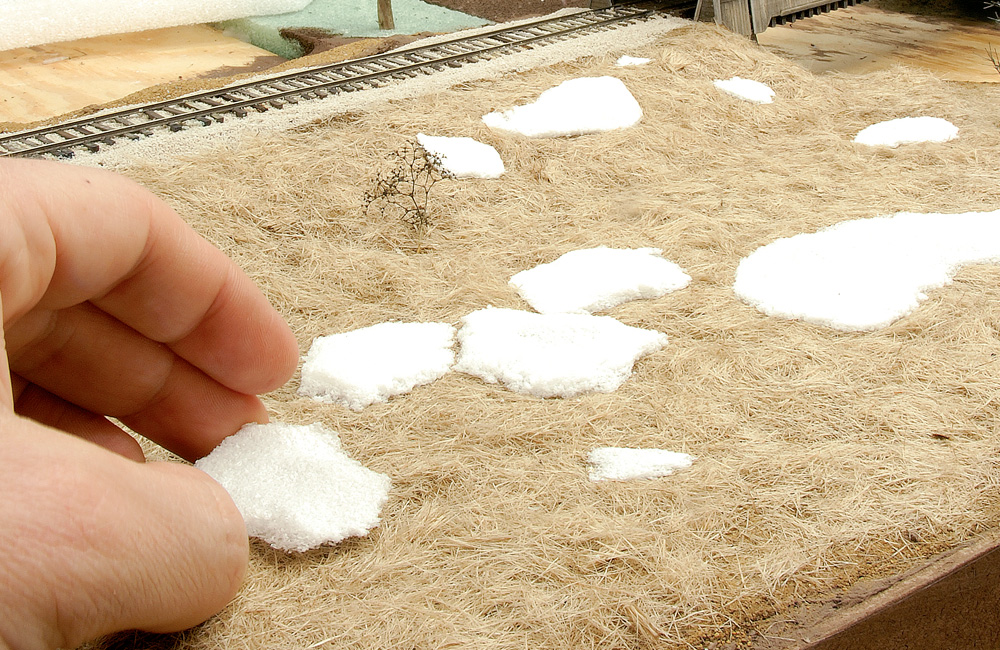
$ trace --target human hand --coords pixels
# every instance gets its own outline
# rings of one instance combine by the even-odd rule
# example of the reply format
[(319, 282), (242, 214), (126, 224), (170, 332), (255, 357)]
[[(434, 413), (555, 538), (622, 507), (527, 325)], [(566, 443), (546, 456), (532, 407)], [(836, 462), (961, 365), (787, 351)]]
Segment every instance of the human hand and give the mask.
[(0, 648), (68, 648), (108, 632), (134, 628), (162, 632), (188, 628), (222, 609), (240, 585), (248, 558), (242, 518), (224, 490), (200, 471), (180, 464), (143, 463), (138, 443), (104, 416), (114, 416), (134, 430), (190, 460), (201, 457), (246, 422), (268, 420), (257, 394), (277, 388), (293, 374), (299, 356), (292, 332), (246, 275), (153, 195), (120, 176), (93, 169), (40, 161), (4, 160), (0, 162), (0, 299), (6, 355), (0, 355), (0, 479), (5, 485), (0, 514)]

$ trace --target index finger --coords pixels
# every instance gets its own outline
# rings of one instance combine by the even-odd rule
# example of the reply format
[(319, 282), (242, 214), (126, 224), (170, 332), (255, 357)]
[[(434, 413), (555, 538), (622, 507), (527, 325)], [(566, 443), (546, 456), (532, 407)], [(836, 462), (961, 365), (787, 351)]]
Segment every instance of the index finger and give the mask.
[(275, 389), (290, 377), (299, 359), (292, 331), (251, 280), (219, 250), (195, 233), (173, 210), (147, 190), (121, 176), (101, 170), (43, 161), (7, 160), (0, 163), (0, 187), (16, 188), (20, 191), (0, 196), (0, 208), (14, 220), (4, 219), (0, 234), (0, 293), (3, 297), (5, 326), (36, 307), (57, 310), (88, 301), (146, 337), (168, 345), (177, 354), (226, 387), (242, 393), (255, 394)]

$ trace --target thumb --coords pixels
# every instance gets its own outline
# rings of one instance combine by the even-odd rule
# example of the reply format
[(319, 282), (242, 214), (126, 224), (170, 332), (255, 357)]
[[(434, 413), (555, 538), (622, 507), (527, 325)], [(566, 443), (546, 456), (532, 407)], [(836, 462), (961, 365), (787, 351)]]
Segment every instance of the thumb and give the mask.
[(243, 520), (226, 492), (203, 472), (184, 465), (159, 463), (138, 464), (84, 441), (15, 416), (0, 415), (0, 479), (6, 487), (0, 507), (0, 647), (40, 649), (77, 646), (83, 642), (114, 631), (136, 629), (158, 632), (178, 631), (200, 623), (224, 607), (237, 591), (246, 570), (248, 547)]

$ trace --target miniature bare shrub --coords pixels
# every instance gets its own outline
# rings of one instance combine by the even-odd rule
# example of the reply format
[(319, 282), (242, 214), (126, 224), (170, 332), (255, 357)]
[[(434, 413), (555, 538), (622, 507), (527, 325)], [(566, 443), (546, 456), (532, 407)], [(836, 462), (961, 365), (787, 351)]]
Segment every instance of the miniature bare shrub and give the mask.
[(423, 240), (431, 223), (429, 200), (431, 189), (438, 181), (453, 176), (443, 169), (440, 156), (429, 152), (417, 143), (409, 142), (388, 155), (387, 164), (377, 174), (370, 188), (365, 192), (363, 200), (366, 214), (375, 208), (383, 216), (396, 216), (413, 228), (417, 242), (417, 251), (421, 252)]

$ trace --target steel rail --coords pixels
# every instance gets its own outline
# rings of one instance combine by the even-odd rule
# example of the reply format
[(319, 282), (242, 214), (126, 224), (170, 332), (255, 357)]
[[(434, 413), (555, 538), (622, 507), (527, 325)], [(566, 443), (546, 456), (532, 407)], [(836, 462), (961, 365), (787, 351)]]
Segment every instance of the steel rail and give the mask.
[(150, 135), (157, 129), (182, 130), (195, 122), (208, 125), (231, 115), (242, 117), (251, 109), (261, 112), (304, 101), (328, 97), (335, 94), (383, 86), (396, 80), (409, 78), (496, 57), (506, 53), (528, 49), (545, 42), (564, 39), (666, 15), (660, 6), (649, 7), (647, 2), (645, 6), (629, 5), (587, 11), (490, 30), (433, 44), (266, 77), (164, 101), (138, 106), (0, 137), (0, 157), (53, 155), (59, 157), (72, 157), (74, 149), (85, 147), (92, 152), (123, 138), (136, 139)]

